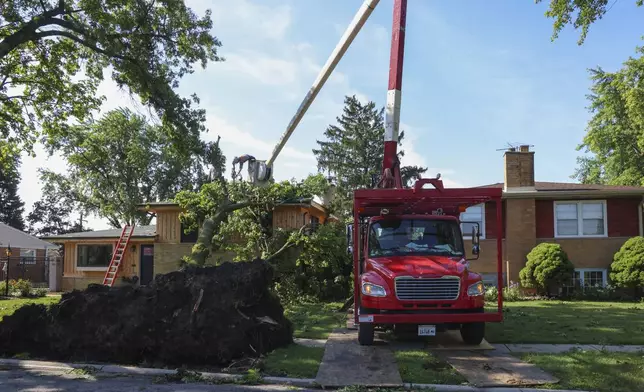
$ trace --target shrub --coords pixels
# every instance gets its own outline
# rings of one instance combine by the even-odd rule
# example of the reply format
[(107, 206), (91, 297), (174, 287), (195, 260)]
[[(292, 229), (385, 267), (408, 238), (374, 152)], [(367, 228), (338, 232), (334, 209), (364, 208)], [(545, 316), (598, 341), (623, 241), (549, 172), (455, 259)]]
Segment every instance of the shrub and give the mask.
[(28, 280), (22, 279), (18, 279), (20, 280), (16, 281), (12, 288), (14, 291), (18, 292), (21, 297), (26, 297), (30, 296), (33, 287), (32, 283)]
[(644, 237), (639, 236), (631, 238), (624, 243), (620, 249), (614, 256), (611, 266), (610, 279), (616, 286), (635, 290), (644, 286)]
[(534, 288), (543, 293), (550, 293), (563, 284), (571, 280), (574, 273), (574, 267), (572, 263), (565, 252), (559, 244), (549, 243), (541, 243), (532, 249), (532, 250), (527, 256), (526, 266), (520, 272), (521, 284), (526, 287)]
[(45, 288), (36, 288), (38, 289), (34, 289), (31, 294), (35, 297), (44, 297), (48, 294), (49, 290)]
[[(514, 302), (522, 300), (522, 295), (518, 284), (513, 283), (508, 287), (503, 287), (503, 298), (504, 302)], [(498, 288), (495, 286), (491, 286), (486, 289), (485, 296), (485, 301), (490, 302), (497, 302), (498, 296)]]

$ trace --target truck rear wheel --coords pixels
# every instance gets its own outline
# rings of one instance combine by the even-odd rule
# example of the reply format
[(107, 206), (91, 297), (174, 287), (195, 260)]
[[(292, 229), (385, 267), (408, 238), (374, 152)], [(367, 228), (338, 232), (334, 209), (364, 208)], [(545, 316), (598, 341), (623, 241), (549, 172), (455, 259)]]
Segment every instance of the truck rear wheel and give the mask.
[(373, 344), (374, 340), (374, 323), (360, 323), (358, 333), (358, 340), (360, 345), (365, 345), (369, 346)]
[(479, 345), (484, 338), (485, 332), (485, 323), (481, 322), (475, 323), (466, 323), (461, 325), (460, 332), (462, 338), (466, 344), (471, 345)]

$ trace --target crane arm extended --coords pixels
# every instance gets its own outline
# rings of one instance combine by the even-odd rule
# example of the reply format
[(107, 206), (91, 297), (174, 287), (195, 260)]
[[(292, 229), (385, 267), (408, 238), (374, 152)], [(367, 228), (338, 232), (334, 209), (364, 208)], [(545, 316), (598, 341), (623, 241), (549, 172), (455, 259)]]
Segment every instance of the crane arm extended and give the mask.
[(270, 168), (306, 112), (346, 51), (379, 2), (381, 0), (365, 0), (350, 24), (316, 79), (311, 88), (304, 98), (296, 112), (287, 127), (266, 164), (267, 167)]

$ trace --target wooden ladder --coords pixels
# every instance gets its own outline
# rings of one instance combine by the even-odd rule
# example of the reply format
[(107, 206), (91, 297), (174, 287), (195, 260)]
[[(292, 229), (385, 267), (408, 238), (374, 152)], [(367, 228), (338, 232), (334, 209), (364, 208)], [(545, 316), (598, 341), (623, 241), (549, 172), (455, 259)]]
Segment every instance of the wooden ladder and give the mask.
[(109, 287), (113, 286), (116, 279), (128, 245), (134, 231), (134, 225), (130, 226), (126, 224), (123, 229), (114, 251), (108, 268), (104, 277), (103, 284)]

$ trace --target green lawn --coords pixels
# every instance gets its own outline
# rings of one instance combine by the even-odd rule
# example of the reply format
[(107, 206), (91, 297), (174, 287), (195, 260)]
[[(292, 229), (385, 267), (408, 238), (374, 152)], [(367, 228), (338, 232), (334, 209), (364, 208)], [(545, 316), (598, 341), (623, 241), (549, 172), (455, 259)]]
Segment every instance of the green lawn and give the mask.
[(549, 343), (572, 344), (636, 344), (640, 345), (644, 344), (644, 318), (641, 314), (644, 310), (644, 303), (595, 302), (577, 301), (521, 301), (504, 303), (504, 319), (503, 323), (489, 323), (486, 327), (486, 339), (492, 343)]
[(17, 309), (25, 305), (34, 303), (37, 304), (41, 304), (50, 305), (56, 303), (60, 300), (60, 296), (46, 296), (48, 297), (36, 298), (22, 298), (0, 299), (0, 321), (6, 316), (13, 314)]
[(461, 375), (449, 364), (426, 351), (420, 350), (401, 350), (394, 353), (403, 382), (419, 384), (446, 384), (455, 385), (467, 383), (467, 380)]
[(290, 346), (278, 349), (268, 354), (262, 362), (262, 371), (265, 375), (283, 377), (308, 378), (315, 378), (324, 353), (324, 347), (308, 347), (295, 344), (290, 345)]
[(596, 351), (585, 351), (579, 350), (563, 354), (524, 354), (519, 356), (524, 360), (536, 365), (560, 379), (559, 384), (547, 386), (554, 389), (574, 389), (589, 390), (601, 392), (640, 392), (644, 390), (644, 355), (640, 353), (615, 353)]
[(333, 303), (309, 303), (286, 306), (285, 314), (294, 324), (295, 329), (294, 336), (300, 338), (324, 339), (328, 338), (329, 333), (336, 328), (341, 328), (346, 326), (347, 313), (337, 311), (342, 307), (343, 303), (331, 302)]

